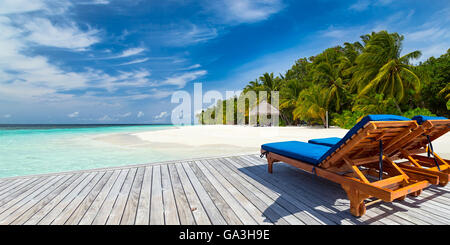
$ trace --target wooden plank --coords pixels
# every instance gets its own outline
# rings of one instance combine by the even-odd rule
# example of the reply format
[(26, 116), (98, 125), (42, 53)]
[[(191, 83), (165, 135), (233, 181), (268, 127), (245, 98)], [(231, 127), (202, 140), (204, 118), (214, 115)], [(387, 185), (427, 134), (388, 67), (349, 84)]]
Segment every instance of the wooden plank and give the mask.
[(162, 190), (164, 211), (165, 223), (167, 225), (179, 225), (180, 223), (178, 215), (176, 203), (170, 177), (168, 167), (167, 165), (161, 165)]
[(263, 192), (258, 189), (253, 185), (244, 180), (243, 178), (224, 166), (225, 164), (218, 162), (214, 166), (222, 173), (227, 175), (231, 183), (234, 183), (236, 187), (253, 202), (255, 206), (259, 206), (259, 208), (267, 218), (276, 224), (283, 224), (302, 225), (306, 224), (299, 219), (281, 206), (278, 201), (274, 201)]
[(181, 163), (178, 161), (175, 165), (181, 184), (182, 185), (191, 210), (197, 225), (210, 225), (211, 223), (207, 214), (203, 207), (199, 198), (197, 195), (186, 174)]
[(89, 183), (73, 198), (59, 215), (54, 215), (57, 217), (50, 223), (53, 225), (63, 225), (72, 214), (78, 207), (80, 204), (85, 198), (100, 181), (106, 177), (110, 176), (111, 172), (108, 174), (104, 172), (100, 172), (91, 180), (89, 180)]
[[(16, 209), (27, 202), (29, 199), (39, 194), (44, 189), (47, 188), (61, 178), (60, 176), (51, 176), (51, 177), (43, 179), (40, 183), (38, 183), (30, 188), (28, 189), (20, 195), (15, 198), (10, 200), (0, 207), (0, 221), (11, 213)], [(42, 186), (43, 189), (41, 189)]]
[(359, 169), (355, 163), (346, 157), (343, 157), (344, 162), (345, 162), (350, 169), (356, 174), (359, 179), (365, 183), (370, 183), (364, 175)]
[[(225, 201), (230, 207), (240, 220), (240, 221), (235, 223), (241, 223), (247, 225), (256, 225), (257, 223), (255, 220), (241, 205), (230, 193), (214, 176), (204, 165), (201, 161), (195, 161), (194, 164), (196, 164), (196, 169), (199, 169), (205, 177), (209, 180), (211, 184)], [(230, 216), (229, 220), (233, 219)]]
[(173, 188), (178, 214), (180, 220), (180, 224), (183, 225), (195, 225), (196, 223), (192, 213), (191, 208), (189, 204), (186, 196), (181, 182), (175, 166), (174, 164), (170, 164), (168, 165), (169, 173), (170, 177)]
[(150, 225), (163, 225), (165, 224), (164, 219), (164, 211), (162, 193), (161, 170), (161, 169), (160, 165), (158, 165), (153, 167), (153, 175), (152, 180), (153, 180), (152, 184), (150, 214)]
[[(221, 161), (226, 161), (231, 164), (224, 164), (224, 166), (229, 168), (237, 174), (256, 187), (268, 195), (274, 200), (278, 202), (285, 208), (290, 212), (301, 220), (306, 224), (334, 224), (339, 223), (331, 220), (321, 213), (327, 212), (327, 210), (323, 210), (317, 211), (315, 209), (311, 208), (304, 203), (294, 198), (291, 193), (289, 193), (273, 185), (264, 179), (257, 176), (252, 173), (237, 163), (234, 159), (227, 158), (225, 159), (218, 159)], [(348, 222), (347, 224), (353, 224)], [(344, 219), (344, 223), (346, 222)]]
[(89, 193), (73, 212), (70, 216), (65, 222), (64, 224), (69, 225), (73, 225), (78, 224), (85, 214), (89, 208), (94, 202), (96, 198), (104, 187), (107, 186), (110, 181), (115, 181), (111, 179), (115, 176), (113, 175), (114, 171), (108, 171)]
[[(0, 179), (0, 224), (78, 224), (91, 224), (97, 218), (98, 223), (145, 224), (150, 224), (153, 190), (152, 182), (160, 183), (163, 224), (201, 224), (197, 207), (202, 209), (200, 213), (207, 220), (202, 223), (214, 223), (211, 213), (221, 218), (228, 224), (273, 224), (264, 219), (268, 217), (274, 219), (282, 217), (284, 221), (279, 224), (336, 224), (450, 224), (450, 208), (447, 204), (450, 200), (450, 187), (434, 187), (425, 189), (420, 197), (408, 197), (403, 201), (388, 203), (378, 203), (368, 207), (366, 215), (360, 218), (355, 218), (348, 213), (348, 201), (338, 185), (310, 174), (304, 174), (299, 170), (287, 165), (277, 168), (273, 175), (267, 174), (267, 163), (255, 155), (177, 162), (160, 165), (159, 180), (153, 180), (153, 164), (139, 167), (127, 167), (114, 170), (85, 171), (12, 179)], [(411, 190), (411, 186), (398, 190), (393, 196), (407, 193)], [(374, 181), (374, 186), (383, 184)], [(134, 168), (135, 176), (129, 171)], [(413, 177), (411, 185), (417, 181)], [(394, 157), (385, 160), (392, 161)], [(269, 208), (272, 213), (267, 214)]]
[(0, 197), (0, 207), (4, 205), (6, 203), (13, 199), (15, 199), (23, 193), (27, 191), (35, 185), (39, 181), (43, 181), (43, 179), (37, 179), (36, 177), (36, 179), (20, 181), (18, 182), (14, 182), (14, 185), (12, 185), (5, 189), (3, 194)]
[(20, 184), (20, 183), (28, 180), (29, 179), (22, 179), (18, 178), (20, 179), (13, 179), (3, 180), (1, 184), (0, 182), (0, 194), (4, 192), (3, 191), (7, 188), (8, 188), (13, 185)]
[(109, 225), (116, 225), (120, 224), (126, 204), (127, 201), (130, 194), (131, 188), (135, 178), (137, 170), (137, 168), (131, 168), (128, 173), (123, 185), (122, 186), (120, 191), (113, 206), (110, 214), (107, 220), (106, 224)]
[(16, 218), (11, 220), (11, 224), (16, 225), (23, 224), (27, 221), (34, 215), (37, 213), (51, 201), (57, 195), (75, 181), (82, 175), (80, 174), (76, 174), (74, 175), (68, 175), (63, 177), (61, 181), (60, 180), (61, 185), (56, 184), (54, 188), (48, 188), (44, 191), (38, 196), (34, 198), (15, 212), (17, 214), (11, 214)]
[(149, 224), (150, 212), (150, 201), (152, 185), (152, 175), (153, 167), (148, 165), (145, 169), (145, 171), (138, 204), (135, 224), (138, 225), (147, 225)]
[[(81, 175), (68, 175), (64, 176), (58, 176), (57, 181), (52, 184), (41, 191), (38, 195), (34, 196), (12, 212), (9, 212), (9, 216), (2, 218), (0, 224), (22, 224), (43, 207), (46, 203), (45, 204), (40, 200), (44, 197), (46, 197), (48, 193), (53, 191), (56, 188), (60, 190), (61, 186), (65, 187), (67, 182), (72, 183), (70, 182), (76, 179)], [(45, 201), (48, 198), (44, 198)]]
[(114, 204), (126, 178), (130, 169), (122, 169), (116, 181), (108, 194), (96, 216), (93, 221), (92, 224), (97, 225), (105, 225), (110, 214)]
[[(55, 198), (41, 210), (36, 214), (31, 217), (25, 224), (36, 224), (49, 225), (57, 216), (61, 214), (65, 208), (84, 188), (86, 186), (91, 182), (91, 180), (97, 177), (98, 173), (92, 172), (87, 174), (86, 178), (85, 178), (80, 182), (76, 186), (72, 184), (73, 188), (66, 188)], [(34, 221), (39, 221), (38, 223), (34, 223)], [(39, 218), (42, 217), (42, 219)]]
[(183, 162), (182, 165), (185, 171), (201, 202), (213, 225), (225, 225), (227, 224), (225, 220), (218, 209), (215, 204), (210, 197), (201, 184), (197, 177), (189, 166), (188, 162)]
[(17, 192), (18, 190), (22, 189), (22, 187), (34, 182), (38, 179), (36, 178), (32, 178), (34, 179), (18, 179), (5, 183), (5, 185), (1, 185), (2, 188), (0, 192), (0, 200), (5, 197), (12, 194)]
[(220, 183), (221, 185), (225, 187), (242, 206), (255, 220), (259, 224), (272, 225), (273, 223), (266, 219), (258, 208), (244, 195), (233, 185), (220, 173), (216, 170), (208, 160), (204, 160), (203, 164), (216, 178)]
[(236, 225), (243, 224), (238, 217), (232, 209), (225, 200), (211, 183), (202, 172), (196, 164), (201, 164), (200, 161), (192, 161), (194, 162), (189, 162), (189, 166), (197, 177), (199, 181), (217, 208), (220, 212), (227, 224)]
[[(70, 223), (84, 225), (92, 224), (103, 203), (107, 197), (109, 193), (113, 187), (119, 176), (123, 171), (124, 170), (115, 170), (112, 175), (108, 182), (104, 185), (102, 189), (95, 198), (91, 205), (88, 208), (83, 217), (79, 218), (73, 218), (73, 221)], [(78, 223), (76, 220), (78, 220), (79, 219)]]
[(144, 176), (145, 172), (145, 167), (142, 167), (137, 169), (136, 177), (135, 177), (127, 203), (120, 223), (122, 225), (133, 225), (135, 222), (136, 217), (139, 198), (142, 186)]

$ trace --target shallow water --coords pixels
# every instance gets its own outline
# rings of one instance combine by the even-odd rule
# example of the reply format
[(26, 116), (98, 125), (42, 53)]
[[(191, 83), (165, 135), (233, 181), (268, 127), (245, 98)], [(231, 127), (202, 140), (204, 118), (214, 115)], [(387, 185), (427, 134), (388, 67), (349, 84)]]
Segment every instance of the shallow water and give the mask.
[(108, 135), (132, 133), (143, 131), (160, 130), (171, 128), (174, 126), (164, 125), (138, 126), (85, 126), (81, 127), (76, 125), (54, 126), (34, 125), (36, 126), (17, 126), (13, 127), (0, 126), (0, 177), (18, 176), (98, 168), (128, 165), (171, 160), (171, 155), (161, 153), (144, 146), (137, 147), (131, 144), (114, 144), (95, 139)]

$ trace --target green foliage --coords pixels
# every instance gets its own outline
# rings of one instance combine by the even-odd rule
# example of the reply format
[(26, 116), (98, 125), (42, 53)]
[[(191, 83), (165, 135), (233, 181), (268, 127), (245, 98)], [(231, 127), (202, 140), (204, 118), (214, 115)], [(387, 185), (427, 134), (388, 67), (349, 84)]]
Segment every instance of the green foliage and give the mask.
[(312, 123), (316, 123), (320, 122), (325, 125), (326, 116), (326, 112), (328, 108), (328, 99), (330, 95), (329, 89), (322, 87), (319, 85), (314, 85), (304, 90), (300, 93), (296, 105), (296, 107), (293, 112), (294, 119), (298, 119)]
[(386, 98), (383, 94), (376, 94), (373, 96), (363, 96), (356, 100), (352, 109), (352, 111), (356, 111), (360, 112), (365, 115), (372, 114), (398, 114), (401, 112), (396, 108), (394, 98), (390, 97)]
[(404, 112), (402, 116), (409, 118), (411, 118), (417, 115), (431, 116), (435, 116), (437, 115), (432, 113), (432, 112), (425, 108), (417, 108), (409, 110), (405, 112)]
[[(438, 58), (431, 57), (426, 61), (417, 65), (411, 63), (422, 55), (420, 51), (415, 51), (405, 54), (401, 54), (404, 37), (397, 33), (389, 33), (385, 30), (361, 36), (361, 42), (348, 43), (327, 49), (315, 56), (300, 59), (283, 75), (276, 76), (272, 73), (265, 73), (257, 79), (250, 81), (243, 92), (253, 91), (257, 93), (261, 91), (266, 91), (270, 102), (270, 91), (279, 91), (280, 125), (296, 125), (303, 121), (309, 124), (325, 124), (326, 111), (331, 116), (332, 124), (345, 128), (350, 128), (362, 117), (369, 114), (390, 114), (403, 115), (410, 118), (416, 115), (437, 115), (450, 117), (450, 49), (445, 54)], [(202, 115), (212, 115), (205, 124), (214, 124), (226, 121), (226, 114), (215, 116), (216, 109), (225, 108), (225, 101), (204, 111)], [(236, 108), (234, 113), (244, 113), (248, 123), (249, 108), (253, 108), (253, 104), (243, 109)], [(255, 103), (259, 103), (259, 97)]]
[(421, 102), (421, 107), (425, 107), (435, 114), (450, 117), (450, 108), (448, 105), (450, 98), (450, 49), (444, 54), (438, 58), (431, 57), (428, 60), (421, 64), (416, 68), (417, 72), (423, 81), (423, 86), (422, 86), (420, 102)]
[(345, 129), (349, 129), (353, 127), (365, 114), (362, 113), (358, 111), (354, 111), (354, 112), (347, 110), (345, 110), (341, 113), (335, 113), (331, 116), (333, 117), (332, 121), (332, 125), (335, 125)]

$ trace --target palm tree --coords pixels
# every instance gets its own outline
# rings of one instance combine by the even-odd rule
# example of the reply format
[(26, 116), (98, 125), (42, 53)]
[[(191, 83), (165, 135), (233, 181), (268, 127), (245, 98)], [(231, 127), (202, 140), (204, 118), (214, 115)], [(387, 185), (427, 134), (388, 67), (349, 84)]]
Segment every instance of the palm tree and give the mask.
[(314, 71), (314, 80), (319, 82), (322, 81), (326, 82), (330, 89), (327, 104), (330, 104), (334, 99), (336, 107), (336, 111), (340, 111), (341, 101), (341, 95), (344, 89), (344, 83), (341, 72), (342, 72), (341, 66), (342, 56), (341, 50), (338, 46), (337, 48), (332, 48), (325, 51), (320, 55), (316, 57), (314, 62), (316, 65)]
[(328, 89), (316, 84), (301, 92), (297, 101), (296, 106), (293, 113), (294, 120), (298, 119), (306, 121), (313, 122), (320, 120), (326, 126), (326, 112), (328, 109), (328, 105), (329, 89)]
[(286, 122), (287, 124), (291, 124), (291, 120), (292, 118), (286, 115), (292, 115), (292, 111), (295, 109), (297, 101), (302, 90), (302, 86), (299, 80), (297, 79), (289, 79), (283, 87), (280, 92), (280, 104), (279, 106), (281, 115)]
[(402, 48), (402, 42), (404, 37), (396, 33), (389, 34), (387, 31), (381, 31), (379, 32), (364, 36), (363, 40), (366, 44), (363, 52), (357, 57), (356, 62), (359, 69), (353, 74), (352, 82), (358, 86), (359, 97), (367, 94), (372, 91), (394, 98), (394, 102), (398, 110), (402, 112), (398, 104), (404, 99), (405, 91), (409, 88), (413, 87), (416, 91), (420, 90), (420, 80), (416, 74), (412, 71), (411, 60), (421, 57), (421, 51), (416, 51), (400, 56)]
[(377, 94), (374, 96), (368, 96), (364, 95), (359, 98), (355, 103), (352, 109), (353, 112), (357, 111), (365, 115), (372, 114), (394, 114), (396, 109), (394, 103), (393, 98), (387, 98), (382, 94)]
[(450, 83), (445, 86), (447, 87), (445, 87), (441, 90), (440, 91), (437, 95), (444, 96), (445, 99), (447, 99), (447, 104), (446, 102), (447, 108), (449, 111), (450, 109)]
[(261, 88), (261, 84), (260, 84), (258, 79), (255, 79), (255, 81), (250, 81), (248, 85), (245, 86), (247, 87), (245, 87), (243, 92), (246, 93), (244, 92), (251, 91), (257, 91)]
[(277, 77), (274, 78), (274, 77), (273, 73), (264, 73), (262, 77), (261, 75), (259, 79), (261, 82), (261, 84), (262, 90), (267, 92), (268, 94), (269, 99), (270, 97), (270, 92), (275, 91), (279, 91), (282, 85), (283, 80), (281, 78)]

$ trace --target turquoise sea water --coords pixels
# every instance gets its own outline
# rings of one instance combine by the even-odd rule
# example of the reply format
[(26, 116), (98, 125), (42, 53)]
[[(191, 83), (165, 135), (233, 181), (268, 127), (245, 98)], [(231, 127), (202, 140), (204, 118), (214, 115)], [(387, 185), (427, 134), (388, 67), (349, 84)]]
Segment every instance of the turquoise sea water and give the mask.
[(94, 138), (108, 135), (130, 133), (143, 131), (162, 130), (174, 127), (167, 125), (135, 126), (85, 126), (81, 127), (72, 125), (68, 126), (41, 126), (26, 127), (18, 126), (14, 127), (8, 126), (0, 126), (0, 177), (18, 176), (88, 169), (128, 165), (160, 161), (170, 160), (170, 156), (161, 154), (153, 151), (148, 147), (134, 147), (127, 145), (112, 144), (102, 141), (97, 140)]

